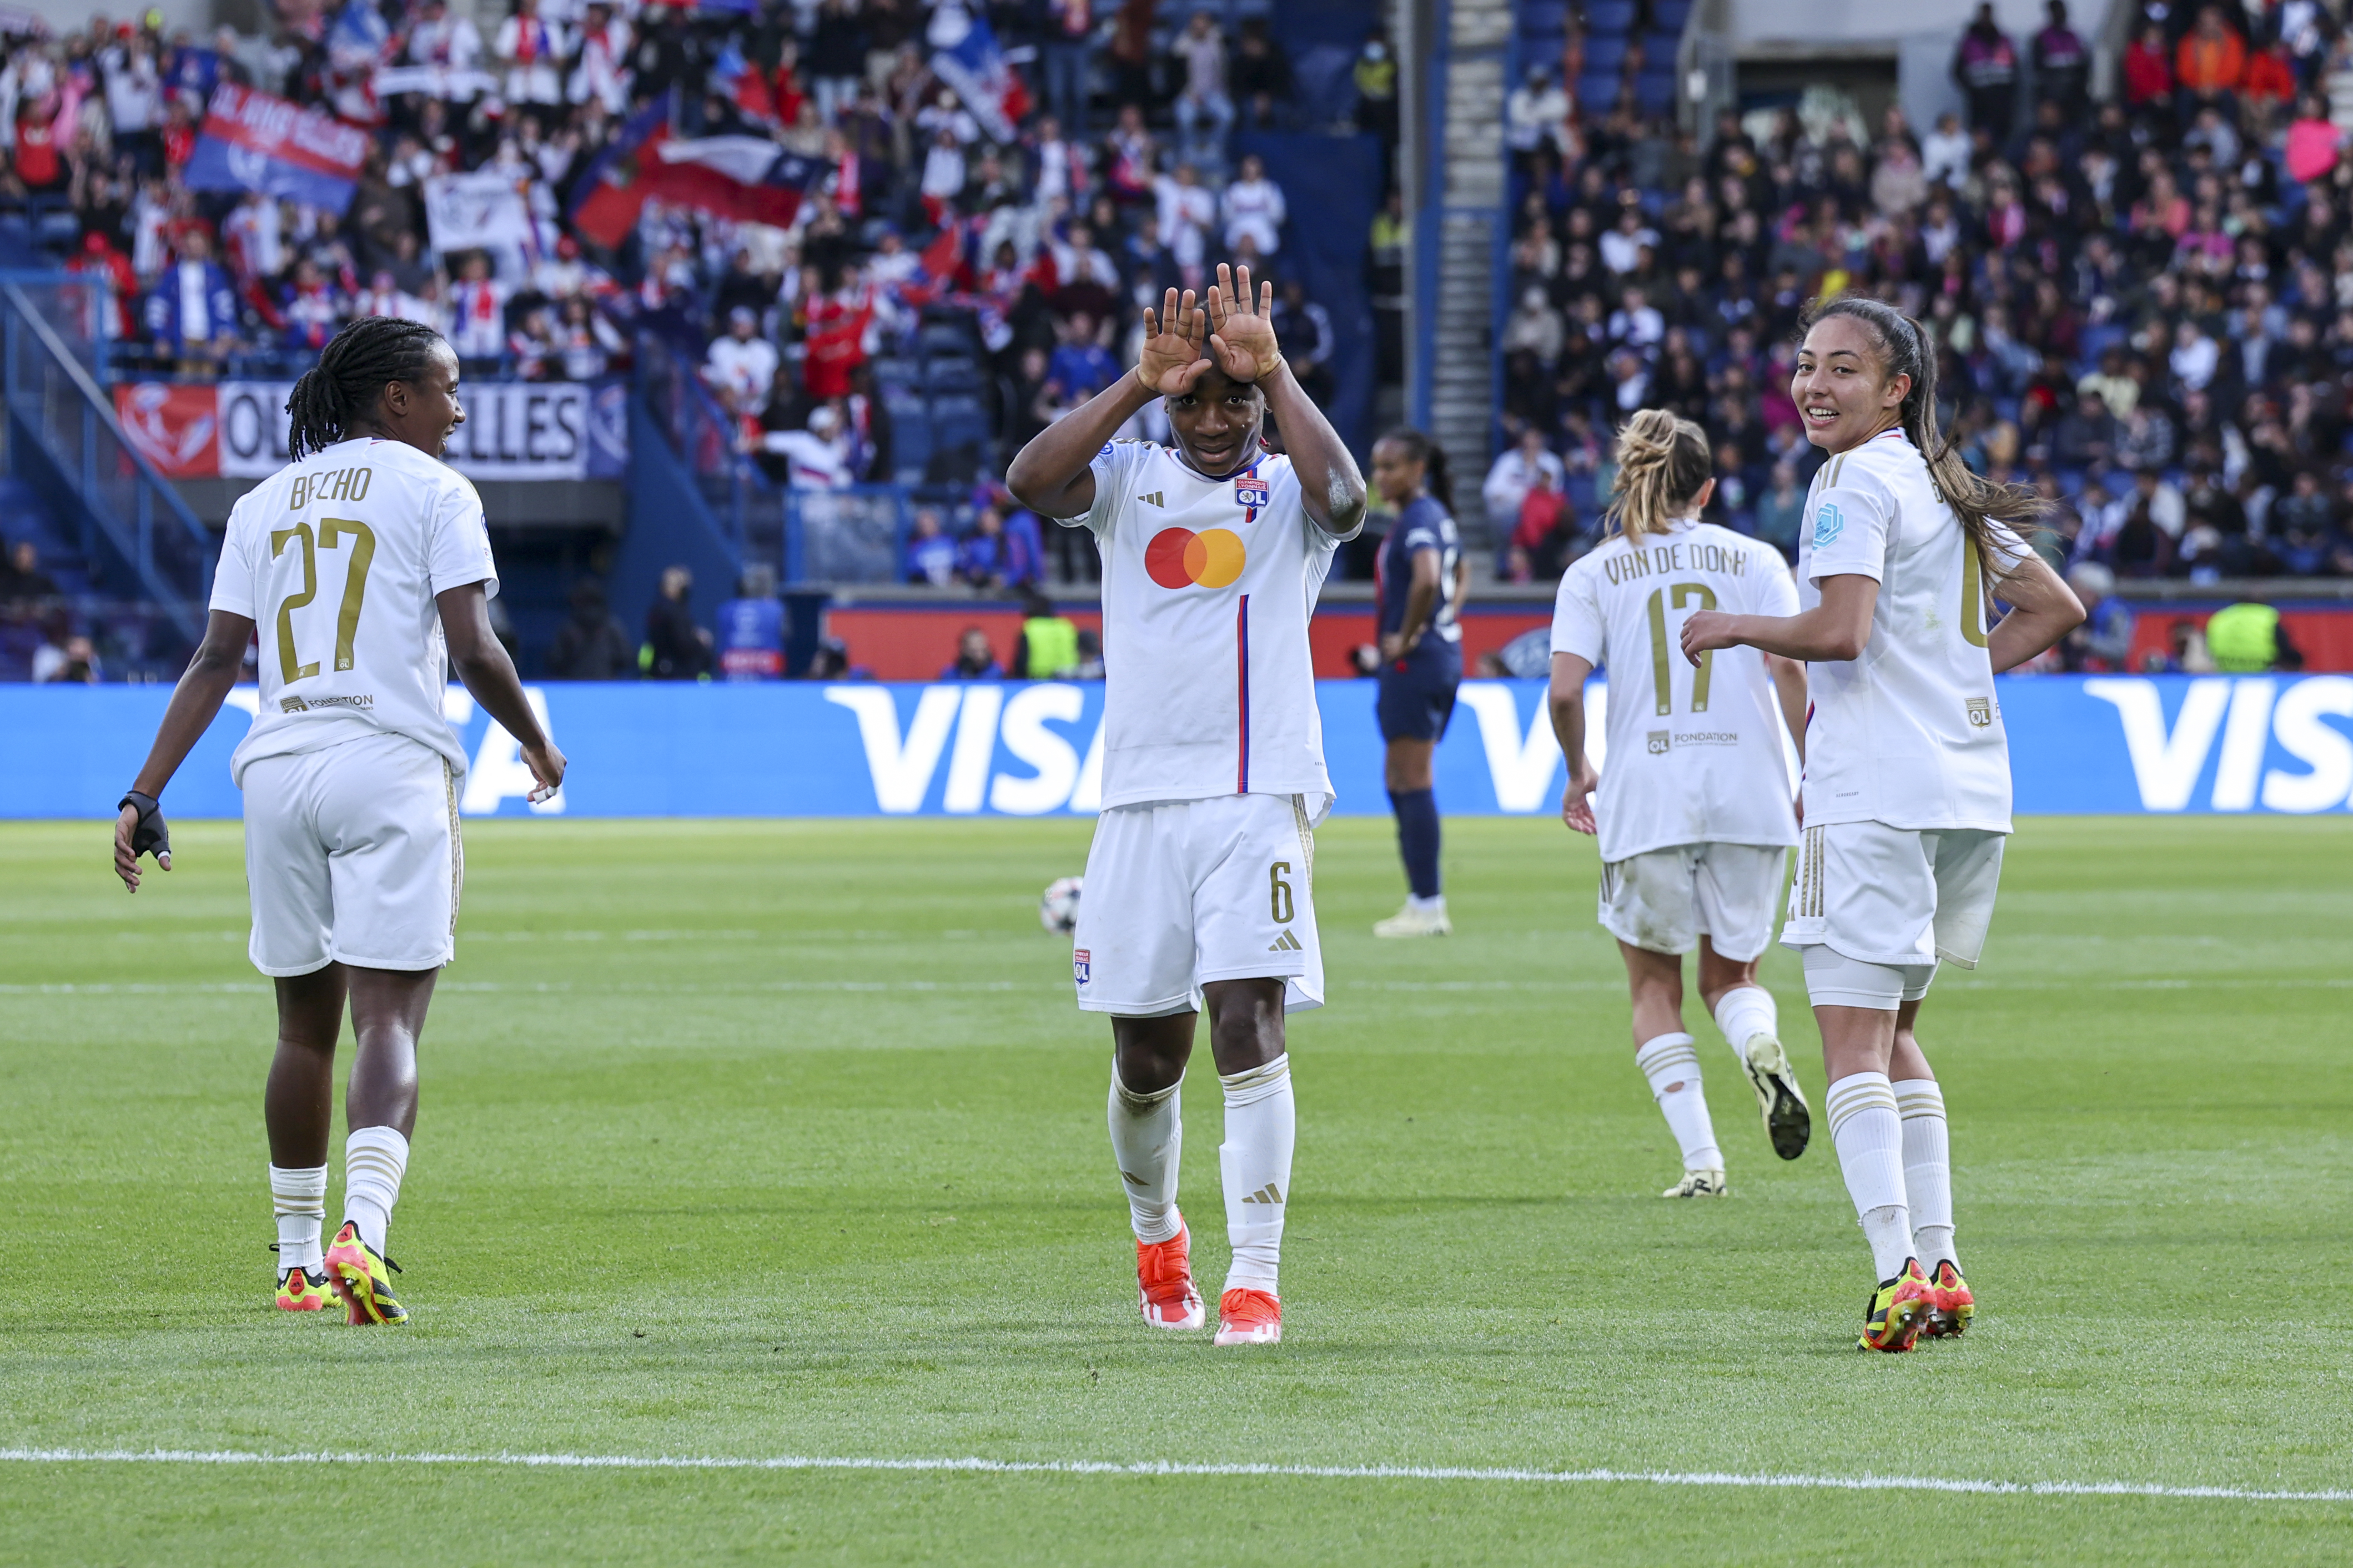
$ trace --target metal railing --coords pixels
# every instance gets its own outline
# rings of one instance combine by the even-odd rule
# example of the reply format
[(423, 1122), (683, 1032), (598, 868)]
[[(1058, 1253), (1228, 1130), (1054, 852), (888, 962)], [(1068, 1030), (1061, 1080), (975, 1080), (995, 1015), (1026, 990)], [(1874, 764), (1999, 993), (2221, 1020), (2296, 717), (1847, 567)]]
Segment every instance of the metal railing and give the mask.
[(141, 589), (190, 644), (201, 637), (217, 546), (194, 512), (129, 440), (97, 375), (100, 342), (84, 327), (102, 315), (106, 286), (103, 279), (47, 274), (0, 274), (0, 375), (8, 412), (38, 446), (38, 453), (16, 452), (16, 469), (45, 462), (79, 501), (83, 554), (96, 560), (101, 542), (134, 574)]
[(755, 458), (739, 450), (739, 422), (723, 407), (679, 345), (648, 332), (638, 338), (638, 357), (648, 412), (691, 475), (696, 490), (740, 563), (772, 565), (785, 583), (891, 583), (898, 580), (912, 510), (911, 492), (898, 485), (858, 485), (840, 489), (796, 490), (774, 479)]

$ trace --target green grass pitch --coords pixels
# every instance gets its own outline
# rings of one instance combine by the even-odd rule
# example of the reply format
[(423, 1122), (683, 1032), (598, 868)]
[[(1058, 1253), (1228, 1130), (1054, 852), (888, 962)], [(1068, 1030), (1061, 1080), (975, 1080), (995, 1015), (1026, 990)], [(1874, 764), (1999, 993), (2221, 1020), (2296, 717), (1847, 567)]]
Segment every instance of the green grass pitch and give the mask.
[[(1386, 822), (1327, 826), (1316, 868), (1332, 1005), (1293, 1022), (1301, 1127), (1279, 1348), (1226, 1352), (1138, 1323), (1124, 1212), (1103, 1129), (1108, 1029), (1071, 1005), (1067, 945), (1037, 929), (1037, 890), (1082, 865), (1088, 823), (472, 824), (459, 955), (433, 1006), (416, 1154), (391, 1238), (415, 1326), (369, 1332), (271, 1311), (259, 1098), (273, 1012), (244, 955), (245, 897), (234, 825), (184, 825), (177, 869), (132, 900), (111, 886), (102, 826), (0, 827), (0, 1555), (21, 1563), (988, 1563), (2341, 1562), (2353, 1555), (2353, 1501), (1691, 1486), (1626, 1480), (118, 1462), (23, 1458), (26, 1450), (858, 1458), (1609, 1470), (2337, 1491), (2353, 1486), (2353, 1316), (2338, 1289), (2353, 1215), (2347, 1064), (2353, 831), (2344, 820), (2039, 820), (2021, 825), (1985, 967), (1940, 980), (1923, 1022), (1954, 1113), (1960, 1247), (1985, 1306), (1969, 1339), (1893, 1359), (1853, 1350), (1869, 1265), (1825, 1135), (1794, 1165), (1773, 1160), (1725, 1047), (1689, 1005), (1735, 1192), (1726, 1202), (1665, 1205), (1673, 1149), (1630, 1059), (1620, 970), (1592, 918), (1593, 848), (1546, 820), (1448, 824), (1454, 939), (1378, 944), (1366, 932), (1401, 892)], [(1210, 1292), (1224, 1268), (1215, 1082), (1191, 1089), (1185, 1194)], [(1792, 1053), (1819, 1107), (1820, 1057), (1793, 963), (1768, 960)]]

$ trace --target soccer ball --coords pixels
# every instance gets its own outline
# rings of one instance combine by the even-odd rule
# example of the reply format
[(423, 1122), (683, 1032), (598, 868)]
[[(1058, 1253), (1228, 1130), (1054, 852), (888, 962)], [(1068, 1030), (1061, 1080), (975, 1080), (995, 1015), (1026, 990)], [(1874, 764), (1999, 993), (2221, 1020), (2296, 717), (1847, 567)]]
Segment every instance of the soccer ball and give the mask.
[(1074, 931), (1082, 889), (1082, 878), (1066, 877), (1056, 880), (1044, 890), (1039, 907), (1039, 916), (1042, 928), (1050, 933), (1068, 935)]

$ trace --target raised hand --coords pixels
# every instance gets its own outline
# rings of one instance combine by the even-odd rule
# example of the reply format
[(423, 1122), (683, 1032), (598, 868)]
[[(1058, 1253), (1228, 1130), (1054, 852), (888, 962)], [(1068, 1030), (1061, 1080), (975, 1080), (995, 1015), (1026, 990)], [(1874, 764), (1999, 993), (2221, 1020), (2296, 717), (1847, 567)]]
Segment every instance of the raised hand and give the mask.
[(1282, 360), (1271, 322), (1272, 283), (1260, 283), (1253, 310), (1251, 275), (1247, 264), (1240, 268), (1238, 281), (1229, 264), (1219, 264), (1217, 281), (1208, 292), (1208, 311), (1210, 350), (1225, 374), (1235, 380), (1255, 382), (1282, 365)]
[(1201, 353), (1207, 329), (1204, 311), (1197, 306), (1195, 291), (1187, 289), (1180, 300), (1177, 289), (1169, 289), (1158, 312), (1147, 305), (1143, 312), (1146, 337), (1140, 352), (1135, 374), (1145, 387), (1157, 395), (1174, 396), (1188, 393), (1211, 363)]

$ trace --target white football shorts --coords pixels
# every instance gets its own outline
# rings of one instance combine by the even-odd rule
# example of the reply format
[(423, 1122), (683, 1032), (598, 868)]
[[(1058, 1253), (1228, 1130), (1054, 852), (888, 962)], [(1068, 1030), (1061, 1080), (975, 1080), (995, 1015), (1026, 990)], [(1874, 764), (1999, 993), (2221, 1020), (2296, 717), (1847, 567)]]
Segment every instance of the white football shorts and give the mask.
[(406, 736), (385, 732), (313, 752), (255, 759), (245, 770), (243, 784), (247, 868), (252, 910), (251, 963), (266, 975), (292, 976), (312, 973), (333, 962), (370, 968), (413, 971), (438, 968), (450, 961), (463, 871), (456, 773), (442, 755)]
[(1074, 941), (1073, 973), (1080, 1008), (1126, 1016), (1161, 1016), (1200, 1008), (1202, 986), (1221, 980), (1275, 977), (1286, 979), (1286, 1012), (1319, 1007), (1324, 1000), (1323, 969), (1312, 894), (1314, 838), (1303, 796), (1252, 794), (1114, 807), (1101, 813), (1089, 857)]
[(1788, 862), (1787, 847), (1717, 843), (1665, 847), (1602, 866), (1598, 916), (1602, 928), (1630, 945), (1655, 952), (1677, 955), (1692, 952), (1704, 933), (1717, 954), (1741, 963), (1757, 958), (1767, 945)]
[[(1798, 950), (1820, 945), (1858, 963), (1932, 973), (1940, 959), (1973, 970), (1981, 953), (1996, 900), (2005, 834), (1983, 830), (1898, 828), (1871, 820), (1808, 826), (1803, 833), (1782, 944)], [(1906, 999), (1925, 994), (1926, 978), (1905, 980)]]

